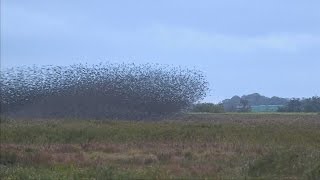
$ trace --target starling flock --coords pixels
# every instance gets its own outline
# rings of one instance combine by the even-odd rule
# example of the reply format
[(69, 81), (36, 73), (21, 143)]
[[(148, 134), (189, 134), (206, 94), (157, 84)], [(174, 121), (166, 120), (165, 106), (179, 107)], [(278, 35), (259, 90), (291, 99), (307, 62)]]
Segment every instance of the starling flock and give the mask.
[(186, 111), (196, 102), (204, 98), (208, 89), (208, 84), (202, 72), (183, 68), (154, 64), (124, 64), (101, 63), (99, 64), (78, 64), (67, 66), (24, 66), (5, 69), (1, 71), (0, 83), (1, 97), (1, 114), (11, 117), (32, 118), (93, 118), (104, 119), (108, 118), (113, 119), (158, 119)]

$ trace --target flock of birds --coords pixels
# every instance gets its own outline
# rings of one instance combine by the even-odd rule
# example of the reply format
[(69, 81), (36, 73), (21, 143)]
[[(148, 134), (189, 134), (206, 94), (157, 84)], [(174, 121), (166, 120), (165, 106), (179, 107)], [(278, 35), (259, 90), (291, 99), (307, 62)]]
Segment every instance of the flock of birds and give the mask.
[(157, 118), (178, 113), (187, 110), (191, 105), (204, 97), (208, 89), (208, 84), (204, 76), (200, 71), (162, 65), (152, 64), (144, 64), (140, 65), (132, 64), (123, 64), (101, 63), (92, 65), (88, 64), (78, 64), (67, 66), (24, 66), (5, 69), (1, 71), (0, 83), (1, 97), (1, 113), (9, 116), (18, 117), (59, 118), (65, 118), (69, 117), (78, 118), (99, 118), (134, 119)]

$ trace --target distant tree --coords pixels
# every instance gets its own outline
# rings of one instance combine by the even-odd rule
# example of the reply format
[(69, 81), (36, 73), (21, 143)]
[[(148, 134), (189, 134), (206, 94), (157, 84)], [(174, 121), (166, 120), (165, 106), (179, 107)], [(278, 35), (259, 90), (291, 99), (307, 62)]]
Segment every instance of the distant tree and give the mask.
[(249, 105), (249, 101), (245, 99), (241, 99), (240, 102), (240, 106), (239, 111), (242, 112), (250, 112), (251, 110), (251, 106)]
[(240, 103), (241, 98), (238, 96), (234, 96), (230, 99), (227, 99), (222, 101), (223, 107), (224, 105), (224, 110), (227, 112), (235, 112), (237, 111), (237, 107)]
[(302, 112), (303, 110), (303, 106), (302, 101), (298, 98), (293, 98), (283, 107), (279, 108), (278, 112)]
[(314, 96), (315, 97), (305, 99), (303, 100), (302, 100), (301, 104), (302, 102), (303, 111), (306, 112), (320, 112), (320, 97)]
[(290, 100), (287, 106), (287, 111), (290, 112), (301, 112), (302, 110), (302, 104), (299, 98), (294, 98)]

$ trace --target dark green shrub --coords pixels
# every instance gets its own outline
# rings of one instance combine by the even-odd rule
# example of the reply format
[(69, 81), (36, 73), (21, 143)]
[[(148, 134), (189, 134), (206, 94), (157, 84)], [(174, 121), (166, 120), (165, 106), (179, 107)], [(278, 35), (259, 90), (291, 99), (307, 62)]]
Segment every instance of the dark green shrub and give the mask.
[(225, 112), (224, 109), (223, 105), (221, 104), (205, 103), (200, 103), (195, 105), (194, 104), (194, 108), (193, 106), (192, 112), (196, 112), (213, 113), (221, 113)]
[(17, 155), (15, 153), (11, 152), (4, 151), (0, 151), (0, 165), (8, 165), (15, 164), (17, 161)]

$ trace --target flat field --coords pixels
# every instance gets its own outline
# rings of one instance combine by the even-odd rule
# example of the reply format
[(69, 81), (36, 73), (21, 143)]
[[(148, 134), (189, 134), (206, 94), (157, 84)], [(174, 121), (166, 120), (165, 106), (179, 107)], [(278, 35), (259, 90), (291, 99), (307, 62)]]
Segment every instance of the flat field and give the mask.
[(0, 179), (320, 179), (320, 114), (234, 114), (191, 114), (161, 121), (131, 121), (60, 119), (7, 120), (1, 119), (0, 146)]

